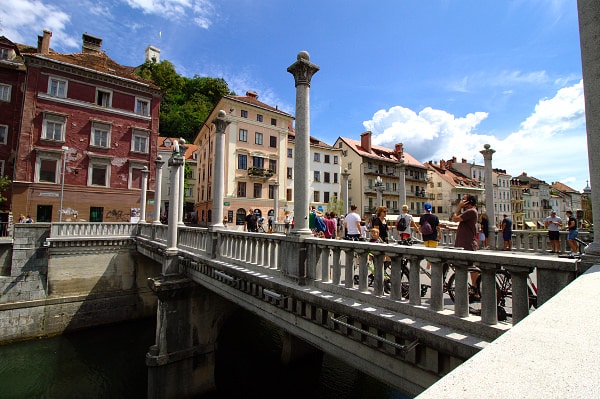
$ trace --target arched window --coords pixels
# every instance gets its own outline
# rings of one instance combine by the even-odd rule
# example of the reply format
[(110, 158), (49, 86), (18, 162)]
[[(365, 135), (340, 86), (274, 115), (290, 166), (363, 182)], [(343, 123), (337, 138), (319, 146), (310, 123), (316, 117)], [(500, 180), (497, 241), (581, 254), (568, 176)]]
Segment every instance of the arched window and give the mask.
[(244, 225), (245, 221), (246, 214), (246, 210), (243, 208), (239, 208), (236, 212), (236, 225)]

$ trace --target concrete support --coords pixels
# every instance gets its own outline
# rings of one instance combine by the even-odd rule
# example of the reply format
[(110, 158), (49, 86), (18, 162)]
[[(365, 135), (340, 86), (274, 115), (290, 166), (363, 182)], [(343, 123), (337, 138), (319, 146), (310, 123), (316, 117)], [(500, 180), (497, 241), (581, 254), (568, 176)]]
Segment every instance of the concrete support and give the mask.
[(216, 127), (215, 150), (215, 157), (213, 163), (213, 188), (212, 193), (213, 197), (212, 210), (212, 221), (209, 228), (210, 231), (216, 231), (224, 228), (223, 221), (224, 182), (225, 180), (224, 174), (225, 154), (225, 131), (227, 127), (231, 122), (226, 119), (226, 111), (220, 110), (216, 118), (212, 122)]
[[(597, 50), (600, 46), (600, 4), (595, 0), (577, 0), (578, 9), (580, 40), (582, 63), (582, 73), (584, 85), (585, 109), (589, 165), (593, 218), (594, 226), (600, 225), (600, 169), (600, 130), (600, 54)], [(582, 264), (587, 264), (586, 268), (600, 261), (600, 235), (594, 235), (594, 240), (586, 249)]]
[(141, 189), (140, 208), (140, 218), (139, 223), (146, 223), (146, 211), (147, 193), (148, 181), (149, 171), (147, 167), (142, 168), (142, 185)]
[(175, 140), (172, 155), (168, 163), (171, 169), (171, 176), (170, 183), (171, 187), (167, 239), (167, 248), (165, 252), (165, 256), (163, 262), (163, 275), (173, 274), (177, 273), (177, 233), (179, 217), (179, 202), (180, 174), (183, 174), (183, 168), (184, 160), (177, 141)]
[(173, 204), (178, 206), (179, 210), (177, 222), (179, 226), (185, 226), (183, 221), (185, 213), (184, 210), (185, 186), (185, 153), (187, 148), (185, 145), (186, 141), (181, 137), (179, 140), (180, 154), (182, 158), (182, 166), (179, 175), (179, 196)]
[(405, 163), (403, 158), (402, 158), (398, 160), (399, 166), (399, 183), (398, 187), (399, 193), (399, 206), (401, 209), (402, 205), (406, 204), (406, 193), (405, 170)]
[(295, 126), (296, 134), (295, 144), (296, 154), (294, 160), (294, 211), (295, 227), (292, 234), (303, 235), (311, 235), (312, 233), (309, 228), (308, 223), (308, 216), (310, 192), (310, 96), (310, 84), (312, 76), (321, 68), (309, 61), (309, 54), (305, 51), (300, 51), (297, 56), (297, 61), (286, 70), (294, 76), (296, 91), (296, 122)]
[(162, 179), (163, 173), (162, 169), (165, 163), (162, 159), (162, 156), (158, 155), (155, 161), (156, 169), (156, 181), (155, 185), (154, 206), (154, 215), (152, 224), (159, 225), (161, 224), (160, 218), (161, 214), (162, 190)]
[(493, 197), (494, 199), (493, 190), (494, 190), (493, 183), (492, 156), (495, 152), (495, 150), (491, 149), (489, 144), (484, 144), (484, 150), (480, 151), (484, 158), (485, 195), (486, 211), (489, 220), (488, 231), (489, 235), (490, 249), (496, 249), (495, 215), (495, 211)]

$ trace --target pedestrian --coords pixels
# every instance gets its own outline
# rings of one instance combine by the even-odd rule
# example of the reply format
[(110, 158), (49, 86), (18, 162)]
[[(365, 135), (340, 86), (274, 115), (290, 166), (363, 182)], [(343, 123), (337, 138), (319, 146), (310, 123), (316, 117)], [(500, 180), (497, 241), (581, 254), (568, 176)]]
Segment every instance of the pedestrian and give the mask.
[(573, 215), (572, 211), (568, 210), (566, 214), (568, 218), (567, 224), (567, 228), (568, 232), (567, 241), (571, 249), (572, 253), (578, 252), (578, 245), (575, 239), (578, 235), (578, 228), (577, 224), (578, 224), (576, 219)]
[(269, 215), (268, 218), (268, 231), (269, 233), (273, 233), (273, 223), (274, 217), (273, 215)]
[(356, 212), (357, 206), (353, 204), (350, 208), (351, 210), (344, 219), (344, 224), (346, 232), (346, 238), (353, 240), (358, 240), (361, 236), (361, 220), (360, 215)]
[(544, 223), (545, 227), (548, 229), (548, 235), (551, 245), (551, 249), (552, 247), (551, 253), (560, 253), (559, 231), (562, 226), (562, 219), (556, 215), (556, 213), (553, 209), (550, 214), (546, 219)]
[(244, 231), (254, 232), (258, 232), (257, 219), (257, 218), (253, 210), (254, 209), (249, 209), (248, 214), (245, 219), (244, 227)]
[[(427, 212), (422, 216), (420, 218), (418, 231), (421, 232), (423, 241), (425, 246), (435, 248), (438, 246), (438, 237), (441, 236), (440, 222), (438, 217), (432, 213), (432, 205), (428, 202), (424, 204), (424, 210)], [(430, 263), (431, 262), (427, 261), (427, 269), (430, 269)]]
[(26, 219), (24, 214), (20, 214), (18, 221), (18, 223), (25, 223), (25, 221)]
[(387, 207), (383, 206), (380, 206), (376, 208), (375, 218), (372, 224), (373, 228), (377, 228), (379, 232), (379, 236), (383, 242), (388, 243), (388, 232), (389, 226), (388, 222), (386, 218), (387, 212)]
[(361, 225), (360, 230), (360, 238), (359, 240), (365, 241), (367, 236), (367, 229), (366, 222), (361, 220), (360, 225)]
[(291, 218), (290, 212), (289, 211), (285, 211), (284, 222), (284, 230), (285, 234), (289, 234), (290, 230)]
[(413, 217), (408, 212), (408, 206), (403, 204), (402, 209), (402, 214), (397, 217), (396, 223), (396, 227), (398, 235), (401, 240), (406, 240), (410, 239), (411, 235), (411, 228), (415, 228), (419, 232), (419, 228), (414, 221)]
[(481, 232), (483, 233), (484, 237), (483, 242), (483, 246), (485, 249), (489, 248), (489, 219), (488, 215), (484, 212), (482, 212), (480, 225), (481, 227)]
[(311, 206), (310, 208), (308, 218), (309, 216), (309, 228), (314, 234), (316, 231), (316, 210), (314, 206)]
[(324, 237), (328, 239), (334, 239), (336, 238), (336, 234), (337, 226), (336, 220), (333, 216), (331, 212), (326, 212), (324, 221), (325, 223), (326, 228), (324, 232)]
[(505, 251), (510, 251), (512, 248), (512, 220), (505, 214), (504, 213), (503, 218), (503, 219), (501, 223), (501, 230), (504, 242), (503, 249)]
[(33, 219), (29, 216), (31, 215), (27, 215), (24, 223), (33, 223)]
[(476, 225), (478, 218), (478, 213), (475, 207), (476, 201), (476, 197), (469, 194), (465, 194), (459, 203), (456, 211), (452, 216), (452, 222), (459, 222), (454, 245), (454, 246), (462, 248), (466, 250), (473, 251), (478, 249), (476, 237), (477, 232)]

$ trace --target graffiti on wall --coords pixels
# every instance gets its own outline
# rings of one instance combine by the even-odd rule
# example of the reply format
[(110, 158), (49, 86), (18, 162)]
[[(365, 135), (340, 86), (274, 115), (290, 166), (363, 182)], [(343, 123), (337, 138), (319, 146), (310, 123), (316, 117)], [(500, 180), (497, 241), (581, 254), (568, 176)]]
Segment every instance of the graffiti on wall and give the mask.
[(121, 210), (113, 209), (108, 211), (107, 211), (104, 216), (106, 222), (113, 221), (118, 222), (125, 221), (129, 221), (129, 214), (125, 213)]

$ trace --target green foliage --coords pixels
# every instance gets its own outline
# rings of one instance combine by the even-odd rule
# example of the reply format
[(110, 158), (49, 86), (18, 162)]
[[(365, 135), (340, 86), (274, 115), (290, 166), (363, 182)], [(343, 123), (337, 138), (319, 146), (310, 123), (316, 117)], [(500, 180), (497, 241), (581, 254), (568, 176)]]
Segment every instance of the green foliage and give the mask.
[(327, 211), (330, 212), (335, 212), (337, 216), (346, 216), (343, 215), (344, 209), (344, 204), (342, 200), (335, 196), (334, 196), (327, 205)]
[(161, 104), (159, 135), (169, 137), (183, 137), (189, 144), (193, 141), (201, 126), (206, 120), (210, 112), (222, 96), (232, 94), (225, 80), (220, 78), (201, 77), (195, 74), (193, 78), (182, 77), (177, 73), (173, 64), (165, 60), (159, 63), (147, 61), (137, 69), (138, 75), (153, 82), (160, 87), (164, 94)]
[(10, 186), (12, 182), (11, 181), (8, 177), (3, 175), (4, 176), (0, 176), (0, 205), (6, 202), (8, 198), (4, 196), (4, 194), (8, 189)]

